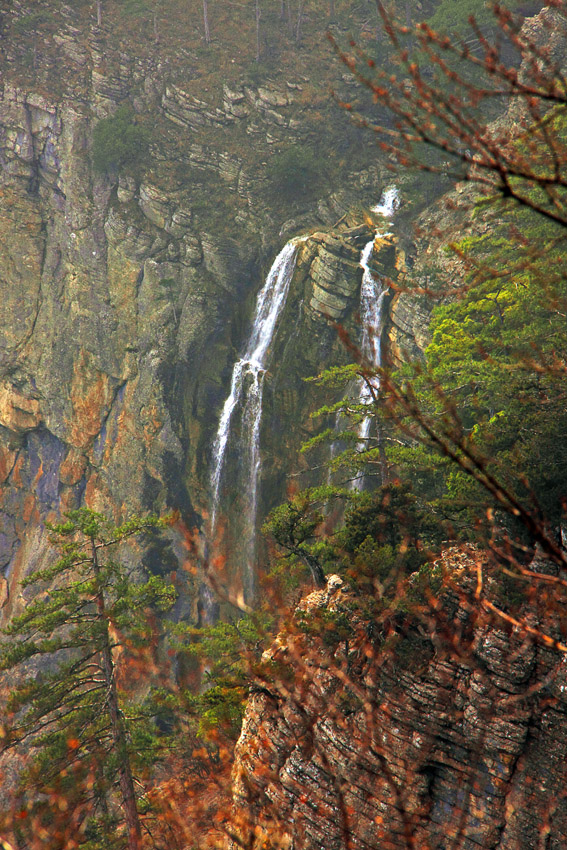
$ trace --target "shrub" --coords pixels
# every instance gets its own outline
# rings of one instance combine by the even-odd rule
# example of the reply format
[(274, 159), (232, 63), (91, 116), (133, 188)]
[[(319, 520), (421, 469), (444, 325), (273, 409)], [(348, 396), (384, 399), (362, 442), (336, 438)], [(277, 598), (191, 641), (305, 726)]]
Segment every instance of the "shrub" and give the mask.
[[(495, 27), (495, 18), (488, 4), (477, 0), (443, 0), (428, 21), (429, 25), (434, 29), (443, 32), (456, 32), (462, 35), (470, 37), (474, 36), (474, 32), (469, 22), (469, 17), (474, 16), (477, 25)], [(520, 5), (519, 0), (510, 0), (504, 4), (507, 8), (514, 10)]]
[(123, 104), (117, 110), (114, 115), (99, 121), (93, 132), (92, 159), (95, 170), (102, 173), (107, 172), (114, 172), (124, 167), (131, 168), (139, 164), (147, 153), (149, 141), (145, 130), (136, 123), (135, 116), (130, 106)]
[(21, 35), (26, 35), (48, 23), (50, 19), (50, 15), (45, 11), (35, 11), (18, 18), (14, 23), (14, 30)]
[(312, 150), (308, 148), (292, 147), (277, 153), (273, 158), (268, 167), (268, 178), (271, 184), (271, 189), (283, 195), (288, 199), (299, 196), (303, 197), (313, 193), (321, 178), (321, 166)]

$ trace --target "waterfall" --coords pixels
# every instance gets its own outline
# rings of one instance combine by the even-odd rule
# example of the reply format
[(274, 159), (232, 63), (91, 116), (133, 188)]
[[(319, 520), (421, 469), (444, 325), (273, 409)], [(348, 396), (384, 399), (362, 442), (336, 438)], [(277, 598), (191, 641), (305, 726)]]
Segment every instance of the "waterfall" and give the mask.
[(232, 421), (236, 411), (241, 410), (240, 452), (243, 460), (245, 481), (242, 487), (246, 497), (246, 509), (251, 541), (246, 541), (252, 559), (257, 505), (257, 491), (261, 459), (260, 454), (260, 435), (264, 381), (270, 354), (270, 347), (275, 335), (278, 319), (285, 304), (296, 261), (299, 239), (289, 241), (277, 256), (257, 297), (251, 332), (243, 354), (235, 364), (232, 375), (230, 391), (223, 408), (213, 448), (211, 479), (212, 504), (210, 527), (212, 537), (215, 530), (219, 509), (223, 471), (230, 439)]
[[(376, 237), (388, 235), (389, 230), (378, 227), (374, 238), (366, 244), (361, 253), (360, 265), (363, 269), (360, 297), (360, 310), (362, 329), (361, 352), (364, 361), (377, 370), (381, 364), (381, 354), (380, 339), (383, 321), (383, 305), (386, 292), (382, 283), (369, 268)], [(378, 213), (387, 218), (392, 218), (399, 204), (398, 190), (393, 187), (384, 192), (379, 204), (372, 208), (373, 212)], [(371, 386), (364, 380), (360, 379), (357, 386), (358, 398), (362, 404), (370, 405), (379, 387), (379, 379), (375, 376), (371, 382)], [(366, 416), (358, 426), (357, 434), (360, 441), (357, 447), (361, 450), (366, 447), (372, 421), (372, 416)], [(351, 489), (361, 490), (364, 482), (364, 475), (352, 480)]]
[[(372, 208), (372, 212), (380, 214), (387, 218), (392, 218), (399, 206), (399, 194), (396, 187), (391, 187), (383, 193), (379, 203), (374, 207)], [(378, 230), (376, 235), (386, 235)]]

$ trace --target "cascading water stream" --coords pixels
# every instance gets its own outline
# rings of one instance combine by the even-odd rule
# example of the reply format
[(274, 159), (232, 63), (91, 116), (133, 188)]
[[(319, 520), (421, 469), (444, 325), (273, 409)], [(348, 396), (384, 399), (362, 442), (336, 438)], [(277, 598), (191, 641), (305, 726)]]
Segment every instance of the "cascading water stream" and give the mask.
[[(381, 282), (370, 269), (370, 265), (376, 237), (386, 236), (390, 231), (378, 228), (373, 239), (365, 245), (361, 253), (360, 264), (363, 269), (360, 298), (360, 311), (362, 328), (361, 353), (364, 361), (377, 370), (381, 364), (381, 352), (380, 339), (383, 321), (383, 305), (386, 292)], [(384, 193), (379, 204), (372, 208), (373, 212), (378, 213), (387, 218), (392, 218), (399, 204), (398, 190), (394, 186)], [(370, 405), (379, 387), (379, 379), (375, 376), (370, 383), (362, 379), (358, 383), (357, 392), (361, 404)], [(367, 415), (358, 426), (357, 434), (360, 441), (358, 446), (359, 450), (365, 449), (373, 417)], [(352, 489), (361, 490), (364, 483), (364, 476), (361, 475), (352, 481)]]
[(278, 319), (285, 305), (291, 279), (293, 275), (300, 238), (287, 243), (276, 258), (270, 270), (265, 283), (258, 295), (251, 332), (244, 352), (233, 368), (230, 391), (223, 408), (213, 448), (213, 458), (211, 472), (212, 507), (211, 511), (210, 532), (213, 538), (218, 518), (223, 473), (231, 432), (232, 420), (237, 409), (241, 409), (240, 451), (244, 462), (245, 479), (243, 487), (247, 502), (247, 516), (252, 542), (255, 531), (258, 481), (261, 460), (260, 453), (260, 434), (264, 380), (270, 353), (270, 347), (275, 335)]

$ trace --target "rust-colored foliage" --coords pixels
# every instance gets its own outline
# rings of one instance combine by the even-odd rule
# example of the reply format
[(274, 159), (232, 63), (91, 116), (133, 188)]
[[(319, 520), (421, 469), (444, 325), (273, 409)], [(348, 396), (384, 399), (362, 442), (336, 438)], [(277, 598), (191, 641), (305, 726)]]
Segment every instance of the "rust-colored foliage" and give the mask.
[[(448, 539), (409, 576), (396, 560), (387, 575), (379, 571), (387, 546), (356, 561), (337, 548), (344, 574), (328, 576), (326, 585), (303, 600), (292, 617), (265, 583), (265, 595), (283, 626), (260, 662), (249, 656), (250, 702), (233, 764), (232, 744), (216, 733), (199, 740), (189, 722), (181, 724), (175, 755), (141, 777), (148, 809), (141, 814), (143, 848), (221, 847), (227, 840), (242, 848), (383, 848), (415, 850), (562, 847), (567, 842), (565, 692), (567, 556), (556, 525), (494, 473), (486, 456), (468, 438), (455, 405), (439, 386), (432, 393), (446, 405), (443, 418), (423, 406), (415, 391), (384, 368), (375, 402), (410, 442), (426, 444), (477, 483), (493, 502), (483, 518), (488, 533), (483, 547)], [(502, 59), (499, 48), (477, 29), (478, 53), (422, 25), (412, 30), (393, 21), (381, 3), (376, 4), (397, 57), (396, 71), (368, 77), (375, 67), (352, 41), (348, 54), (334, 41), (344, 63), (394, 117), (390, 123), (359, 119), (377, 133), (383, 150), (402, 166), (446, 173), (485, 189), (487, 200), (509, 200), (561, 228), (567, 227), (567, 156), (562, 123), (567, 102), (567, 83), (553, 53), (567, 17), (565, 0), (552, 0), (540, 16), (540, 38), (516, 23), (504, 7), (494, 4), (496, 23), (523, 60), (522, 71)], [(85, 842), (86, 818), (99, 782), (96, 747), (91, 764), (84, 761), (71, 782), (45, 785), (46, 806), (40, 815), (20, 799), (3, 822), (3, 844), (16, 850), (71, 850)], [(171, 686), (169, 668), (156, 658), (157, 634), (150, 619), (147, 649), (125, 646), (123, 657), (116, 660), (121, 688), (139, 694), (150, 677)], [(497, 96), (508, 100), (514, 125), (483, 122), (478, 109)], [(444, 89), (423, 71), (404, 41), (409, 36), (450, 86)], [(564, 350), (543, 361), (534, 351), (533, 362), (546, 374), (566, 375)], [(205, 568), (213, 589), (221, 591), (223, 562), (214, 560)], [(448, 159), (438, 164), (421, 160), (417, 146), (422, 143)], [(395, 553), (404, 556), (413, 542), (414, 530), (408, 527)], [(183, 527), (189, 565), (195, 557), (195, 536)], [(516, 522), (525, 536), (510, 534), (501, 517)], [(459, 69), (460, 61), (480, 74), (478, 84)], [(361, 353), (341, 331), (355, 359)], [(368, 364), (361, 363), (361, 376), (369, 378)], [(79, 738), (66, 742), (72, 755)], [(503, 273), (479, 266), (479, 274)], [(396, 517), (403, 533), (404, 516)]]

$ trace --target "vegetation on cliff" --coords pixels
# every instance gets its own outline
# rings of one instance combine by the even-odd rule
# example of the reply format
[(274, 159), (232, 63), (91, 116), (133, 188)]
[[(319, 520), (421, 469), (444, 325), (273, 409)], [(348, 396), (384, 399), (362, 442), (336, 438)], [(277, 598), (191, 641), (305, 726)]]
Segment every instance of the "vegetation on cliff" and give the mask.
[(136, 126), (135, 116), (132, 109), (127, 105), (121, 105), (113, 115), (98, 122), (93, 131), (92, 158), (95, 169), (101, 172), (118, 172), (125, 167), (131, 172), (147, 153), (148, 143), (147, 134), (142, 127)]
[[(563, 804), (539, 793), (546, 769), (530, 750), (530, 735), (552, 753), (557, 718), (564, 714), (558, 655), (565, 653), (563, 516), (565, 501), (565, 207), (564, 82), (552, 50), (565, 22), (565, 5), (560, 2), (554, 16), (541, 15), (539, 36), (499, 9), (499, 27), (526, 62), (520, 74), (480, 32), (473, 32), (475, 51), (424, 26), (395, 25), (379, 2), (391, 45), (382, 36), (377, 80), (366, 75), (376, 67), (376, 9), (356, 6), (357, 28), (368, 34), (363, 52), (338, 29), (333, 36), (342, 58), (374, 98), (394, 113), (375, 122), (385, 155), (444, 178), (449, 173), (479, 187), (474, 220), (486, 233), (463, 234), (452, 248), (454, 277), (417, 282), (418, 294), (448, 297), (432, 314), (431, 339), (421, 364), (377, 371), (362, 359), (345, 330), (341, 332), (357, 363), (321, 376), (322, 387), (362, 378), (373, 392), (371, 405), (354, 397), (326, 407), (327, 437), (339, 443), (335, 414), (342, 413), (344, 451), (334, 457), (329, 485), (294, 494), (271, 515), (273, 570), (262, 591), (267, 610), (201, 631), (177, 626), (167, 636), (180, 683), (154, 693), (157, 708), (145, 704), (149, 662), (132, 705), (115, 689), (114, 648), (128, 658), (141, 635), (137, 613), (173, 598), (160, 581), (133, 585), (111, 561), (99, 570), (96, 552), (126, 533), (138, 533), (140, 523), (109, 531), (100, 517), (81, 511), (55, 529), (66, 537), (82, 530), (92, 548), (83, 559), (79, 543), (66, 549), (61, 560), (31, 578), (53, 583), (11, 626), (5, 669), (38, 655), (76, 653), (14, 696), (14, 735), (27, 730), (40, 756), (27, 775), (43, 793), (10, 813), (10, 840), (18, 850), (44, 838), (56, 847), (123, 845), (184, 848), (218, 842), (222, 832), (244, 847), (418, 847), (451, 840), (454, 847), (528, 846), (565, 837)], [(133, 18), (151, 29), (153, 42), (189, 51), (160, 103), (178, 122), (160, 149), (139, 144), (138, 123), (150, 122), (137, 97), (94, 126), (93, 153), (99, 171), (121, 171), (115, 207), (131, 205), (137, 191), (127, 164), (150, 153), (157, 171), (194, 188), (189, 176), (210, 167), (208, 144), (250, 104), (271, 122), (259, 171), (279, 191), (268, 215), (314, 204), (323, 169), (310, 150), (329, 157), (328, 178), (344, 168), (346, 132), (335, 137), (315, 107), (301, 146), (288, 147), (280, 117), (289, 95), (261, 86), (269, 73), (258, 59), (280, 60), (286, 74), (324, 28), (310, 3), (269, 8), (276, 40), (263, 40), (260, 6), (206, 6), (206, 38), (196, 29), (188, 46), (173, 12), (189, 13), (176, 2), (114, 4), (96, 3), (100, 24), (117, 40), (131, 32)], [(143, 251), (144, 273), (125, 262), (120, 269), (144, 298), (134, 320), (143, 326), (157, 279), (168, 291), (159, 307), (178, 324), (174, 234), (183, 233), (188, 266), (203, 291), (189, 305), (184, 321), (200, 325), (207, 277), (215, 269), (217, 289), (234, 285), (219, 271), (224, 256), (186, 232), (195, 218), (223, 232), (234, 225), (220, 201), (231, 190), (251, 228), (258, 219), (241, 175), (262, 147), (248, 144), (237, 167), (229, 157), (258, 130), (253, 120), (232, 135), (214, 179), (196, 185), (202, 205), (171, 209), (165, 186), (144, 185), (128, 229), (108, 219), (123, 239), (143, 240), (132, 223), (146, 211), (155, 230)], [(104, 426), (88, 451), (99, 472), (109, 432), (126, 418), (120, 405), (126, 383), (99, 371), (84, 354), (81, 364), (103, 402)], [(175, 429), (148, 396), (143, 399), (146, 444), (167, 444), (168, 477), (151, 455), (143, 489), (154, 490), (159, 477), (180, 480)], [(246, 696), (251, 695), (236, 767), (238, 814), (233, 818), (226, 803), (232, 742), (238, 734)], [(73, 498), (94, 500), (102, 492), (84, 483), (77, 451), (66, 457)], [(230, 108), (194, 102), (200, 69), (203, 87), (226, 82)], [(141, 354), (153, 362), (172, 322), (151, 324)], [(73, 449), (93, 426), (87, 404), (78, 405)], [(129, 757), (145, 783), (143, 801), (132, 809), (133, 783), (127, 778)], [(17, 427), (40, 406), (35, 393), (12, 407)], [(190, 161), (183, 161), (185, 136), (207, 119)], [(375, 123), (361, 101), (336, 95), (366, 125)], [(157, 774), (149, 762), (163, 743), (176, 752)], [(371, 415), (377, 429), (362, 448), (357, 426)], [(199, 389), (186, 405), (211, 408), (211, 392)], [(338, 479), (344, 470), (366, 482), (359, 493)], [(300, 102), (310, 97), (295, 76), (288, 89)], [(182, 527), (184, 551), (197, 561), (191, 534)], [(149, 49), (141, 29), (133, 35), (143, 61)], [(310, 580), (320, 589), (292, 611)], [(245, 84), (233, 93), (231, 86), (251, 59)], [(351, 4), (336, 2), (328, 13), (348, 16)], [(81, 316), (88, 311), (74, 289), (69, 298)], [(245, 43), (233, 74), (230, 48)], [(128, 828), (115, 830), (115, 821), (130, 811)], [(525, 777), (525, 764), (537, 774), (534, 791)], [(497, 125), (488, 123), (503, 105), (510, 107)], [(203, 6), (194, 2), (188, 11), (201, 21)], [(46, 42), (33, 46), (33, 69)], [(156, 82), (148, 71), (137, 93)], [(89, 20), (93, 3), (76, 6)], [(38, 194), (38, 180), (28, 183), (29, 197)], [(61, 580), (83, 566), (85, 576)], [(48, 19), (46, 41), (57, 34)], [(82, 654), (86, 640), (97, 657)], [(220, 561), (208, 569), (223, 576)]]
[[(421, 66), (408, 45), (410, 31), (381, 11), (404, 72), (369, 78), (363, 64), (375, 65), (354, 43), (342, 59), (398, 119), (393, 129), (381, 118), (374, 128), (403, 167), (413, 163), (430, 172), (447, 170), (479, 187), (480, 198), (468, 193), (483, 232), (451, 245), (459, 278), (427, 280), (428, 291), (447, 300), (432, 313), (430, 342), (420, 363), (377, 371), (358, 354), (358, 375), (372, 388), (373, 402), (365, 407), (349, 398), (320, 412), (353, 424), (342, 436), (347, 448), (333, 462), (383, 482), (371, 495), (334, 490), (351, 505), (338, 532), (316, 502), (299, 494), (272, 515), (274, 537), (287, 563), (318, 561), (321, 572), (329, 565), (353, 580), (354, 595), (347, 603), (344, 584), (336, 576), (298, 607), (304, 637), (288, 628), (269, 651), (294, 671), (251, 700), (239, 748), (236, 790), (244, 842), (285, 841), (315, 848), (323, 840), (339, 847), (443, 847), (531, 847), (545, 840), (558, 846), (565, 840), (565, 808), (534, 788), (547, 770), (541, 754), (564, 746), (558, 724), (564, 723), (565, 706), (560, 694), (567, 627), (564, 615), (565, 448), (565, 252), (567, 156), (564, 140), (565, 85), (558, 56), (564, 56), (566, 6), (555, 4), (539, 16), (540, 30), (521, 26), (500, 6), (495, 11), (501, 29), (524, 60), (521, 73), (505, 64), (499, 47), (481, 38), (479, 54), (423, 25), (412, 34), (426, 59)], [(450, 691), (455, 697), (448, 741), (436, 717)], [(538, 746), (516, 749), (526, 715), (538, 730)], [(376, 435), (362, 447), (356, 428), (368, 414), (376, 419)], [(505, 99), (507, 116), (492, 124), (494, 99)], [(276, 753), (267, 752), (261, 743), (268, 728), (280, 744)], [(335, 387), (341, 372), (333, 369), (319, 380)], [(539, 659), (540, 667), (528, 675), (528, 656)], [(424, 721), (415, 713), (423, 689), (423, 697)], [(345, 385), (352, 379), (352, 369), (342, 370)]]

